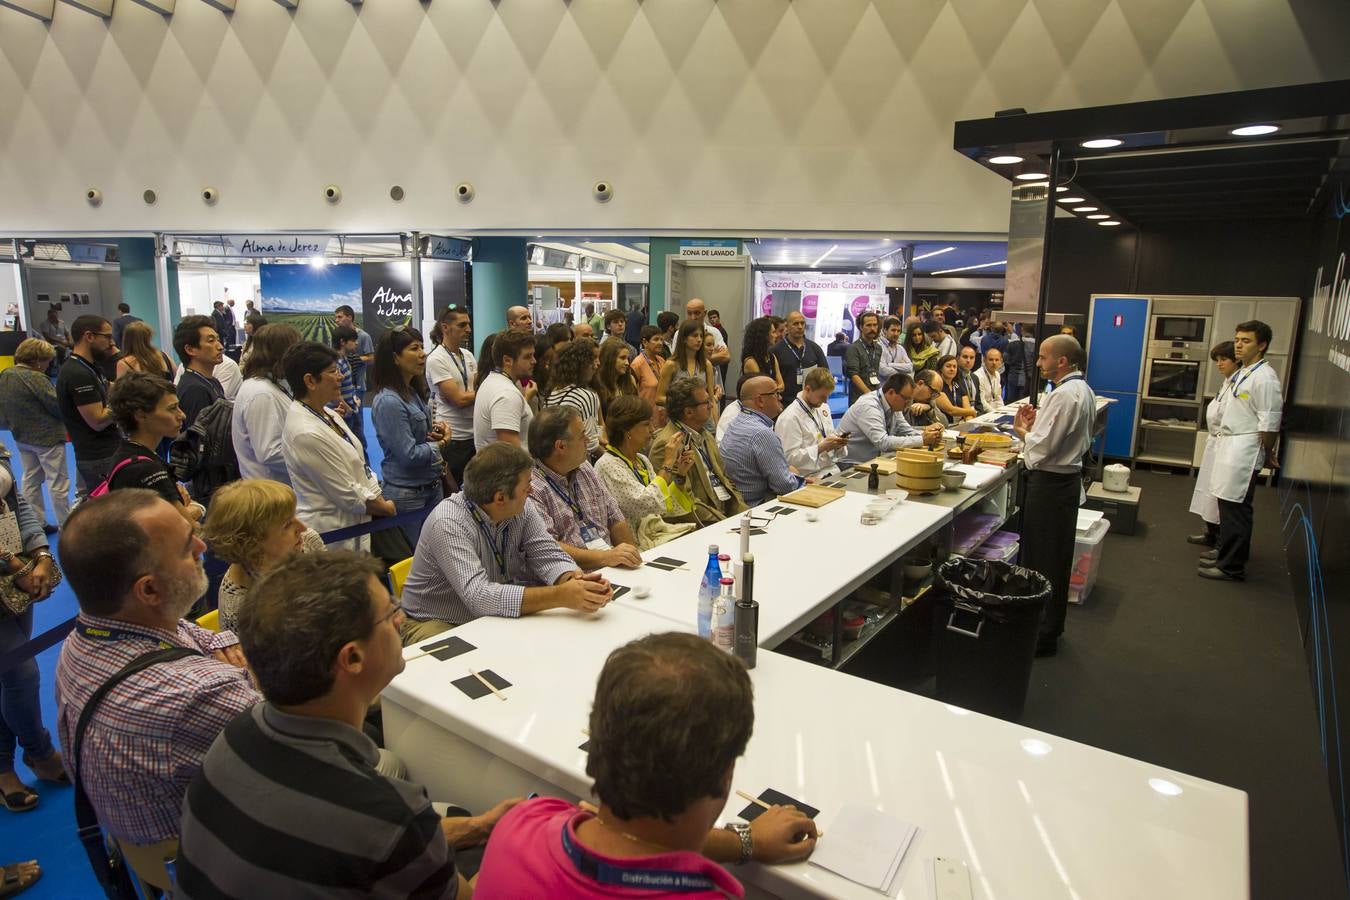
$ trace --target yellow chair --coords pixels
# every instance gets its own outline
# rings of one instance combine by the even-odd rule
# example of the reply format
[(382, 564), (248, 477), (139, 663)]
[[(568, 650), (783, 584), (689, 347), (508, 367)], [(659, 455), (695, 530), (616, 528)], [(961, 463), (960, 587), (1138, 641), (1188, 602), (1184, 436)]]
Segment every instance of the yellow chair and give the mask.
[(220, 632), (220, 624), (219, 609), (208, 612), (196, 620), (196, 624), (203, 628), (216, 632)]
[(399, 562), (390, 567), (389, 574), (393, 589), (396, 598), (401, 596), (403, 586), (411, 567), (413, 559), (410, 557)]

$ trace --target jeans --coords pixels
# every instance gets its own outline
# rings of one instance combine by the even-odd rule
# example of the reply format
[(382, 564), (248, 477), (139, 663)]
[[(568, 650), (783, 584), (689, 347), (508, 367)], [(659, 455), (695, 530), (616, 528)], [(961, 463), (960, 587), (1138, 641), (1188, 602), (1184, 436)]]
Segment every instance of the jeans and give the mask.
[[(40, 674), (35, 659), (31, 658), (0, 675), (0, 772), (13, 772), (16, 742), (22, 746), (28, 759), (42, 759), (51, 756), (54, 750), (49, 732), (43, 727), (39, 698)], [(0, 620), (0, 655), (6, 654), (25, 643), (32, 636), (33, 612), (31, 607), (19, 616), (8, 615)]]
[(61, 443), (47, 447), (35, 446), (19, 443), (17, 445), (23, 470), (22, 494), (34, 513), (45, 517), (42, 487), (45, 480), (48, 484), (57, 526), (62, 525), (69, 514), (70, 504), (70, 487), (67, 465), (65, 444)]
[[(387, 481), (382, 486), (382, 494), (384, 498), (393, 502), (398, 514), (423, 509), (440, 501), (444, 497), (440, 479), (418, 487), (398, 485)], [(416, 550), (422, 523), (418, 522), (401, 526), (411, 546)]]

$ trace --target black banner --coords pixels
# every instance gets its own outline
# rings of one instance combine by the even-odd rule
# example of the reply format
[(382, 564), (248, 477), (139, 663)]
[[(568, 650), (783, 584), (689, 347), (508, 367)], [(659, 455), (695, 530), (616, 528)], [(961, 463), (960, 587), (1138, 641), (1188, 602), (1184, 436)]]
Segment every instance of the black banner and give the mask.
[[(361, 265), (362, 316), (364, 328), (377, 343), (383, 332), (401, 326), (412, 326), (421, 330), (421, 323), (413, 321), (413, 303), (411, 281), (411, 260), (366, 262)], [(429, 319), (452, 304), (466, 306), (465, 266), (463, 262), (432, 260), (422, 260), (422, 287), (423, 305)]]

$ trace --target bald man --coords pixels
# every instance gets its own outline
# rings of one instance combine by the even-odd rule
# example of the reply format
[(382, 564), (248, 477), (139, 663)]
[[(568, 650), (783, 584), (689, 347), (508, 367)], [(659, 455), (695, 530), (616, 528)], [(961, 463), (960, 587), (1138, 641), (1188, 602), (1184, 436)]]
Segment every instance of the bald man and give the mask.
[(710, 362), (717, 367), (728, 364), (731, 359), (730, 351), (720, 331), (706, 320), (706, 303), (700, 298), (692, 298), (685, 305), (685, 315), (687, 319), (697, 322), (713, 337), (713, 350), (708, 356)]
[(1039, 410), (1029, 404), (1019, 407), (1013, 426), (1024, 442), (1024, 462), (1028, 471), (1024, 481), (1021, 565), (1042, 573), (1051, 583), (1051, 596), (1041, 623), (1036, 656), (1048, 656), (1057, 653), (1057, 642), (1064, 629), (1069, 585), (1074, 553), (1077, 510), (1082, 501), (1082, 460), (1090, 444), (1095, 411), (1095, 395), (1082, 376), (1084, 353), (1078, 341), (1069, 335), (1054, 335), (1041, 343), (1037, 363), (1041, 376), (1049, 383), (1051, 391)]
[(509, 329), (533, 332), (533, 323), (531, 314), (528, 308), (523, 306), (510, 306), (506, 313), (507, 327)]
[(752, 507), (782, 494), (790, 493), (803, 485), (806, 481), (790, 469), (782, 443), (774, 429), (774, 420), (783, 410), (781, 394), (774, 379), (766, 376), (757, 376), (745, 380), (740, 391), (741, 412), (729, 427), (723, 441), (719, 443), (728, 477), (742, 494), (747, 505)]
[(785, 323), (786, 329), (784, 338), (772, 347), (784, 384), (784, 404), (791, 404), (803, 389), (807, 375), (815, 367), (828, 367), (828, 362), (824, 349), (806, 336), (807, 320), (801, 312), (795, 310), (788, 313)]
[(573, 325), (573, 339), (578, 340), (586, 338), (594, 339), (594, 330), (589, 322), (583, 320)]

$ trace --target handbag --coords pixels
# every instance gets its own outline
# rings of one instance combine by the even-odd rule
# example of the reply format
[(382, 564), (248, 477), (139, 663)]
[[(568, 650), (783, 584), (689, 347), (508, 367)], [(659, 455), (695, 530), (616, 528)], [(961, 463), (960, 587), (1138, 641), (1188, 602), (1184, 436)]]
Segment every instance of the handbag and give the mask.
[[(0, 614), (7, 614), (17, 616), (27, 611), (33, 602), (31, 595), (16, 584), (14, 575), (0, 576)], [(21, 558), (22, 540), (19, 528), (16, 511), (9, 504), (0, 502), (0, 542), (0, 546), (15, 553), (16, 558)], [(52, 581), (53, 587), (60, 582), (61, 574), (58, 566), (52, 565)]]

